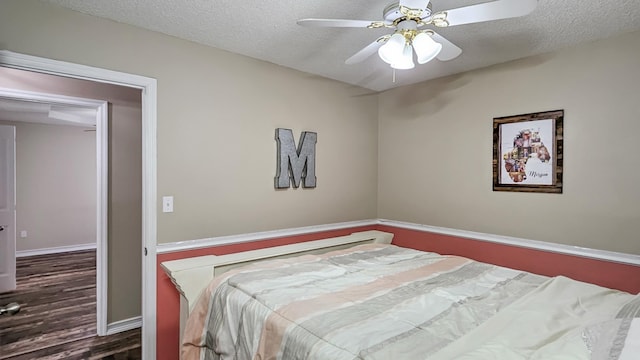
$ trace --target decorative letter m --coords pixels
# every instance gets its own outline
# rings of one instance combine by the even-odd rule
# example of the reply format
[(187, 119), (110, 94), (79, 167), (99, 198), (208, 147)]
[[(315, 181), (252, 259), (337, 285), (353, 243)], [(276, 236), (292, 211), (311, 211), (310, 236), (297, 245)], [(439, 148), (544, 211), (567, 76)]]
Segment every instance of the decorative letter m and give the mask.
[(302, 179), (304, 188), (316, 188), (315, 163), (315, 146), (317, 142), (317, 133), (313, 132), (302, 132), (297, 149), (294, 141), (293, 134), (291, 129), (287, 129), (277, 128), (275, 137), (278, 147), (278, 156), (277, 173), (275, 179), (275, 188), (289, 188), (292, 180), (295, 188), (299, 188), (301, 178)]

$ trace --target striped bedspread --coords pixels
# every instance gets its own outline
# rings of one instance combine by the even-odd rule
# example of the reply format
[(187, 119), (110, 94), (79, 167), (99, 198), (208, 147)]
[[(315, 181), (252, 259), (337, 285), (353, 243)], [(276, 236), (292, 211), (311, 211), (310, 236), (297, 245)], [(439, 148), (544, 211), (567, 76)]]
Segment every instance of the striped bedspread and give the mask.
[(332, 359), (553, 359), (556, 354), (572, 354), (568, 359), (589, 359), (589, 351), (582, 338), (582, 330), (588, 325), (614, 318), (616, 313), (633, 296), (560, 277), (552, 279), (454, 256), (445, 256), (388, 245), (370, 244), (317, 256), (313, 255), (262, 262), (228, 272), (215, 279), (201, 296), (190, 317), (183, 337), (182, 359)]

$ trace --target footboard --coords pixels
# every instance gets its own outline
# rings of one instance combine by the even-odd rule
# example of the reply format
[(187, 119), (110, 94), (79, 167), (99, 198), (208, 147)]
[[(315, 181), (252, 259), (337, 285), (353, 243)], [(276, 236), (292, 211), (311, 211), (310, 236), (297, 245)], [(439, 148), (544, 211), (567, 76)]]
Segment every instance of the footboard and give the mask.
[(185, 323), (192, 308), (201, 292), (213, 278), (236, 267), (248, 265), (257, 261), (310, 254), (318, 254), (368, 243), (379, 243), (390, 244), (394, 234), (380, 231), (372, 230), (370, 231), (358, 232), (351, 235), (293, 244), (218, 256), (210, 255), (183, 259), (163, 262), (161, 266), (166, 272), (180, 294), (180, 334), (183, 333)]

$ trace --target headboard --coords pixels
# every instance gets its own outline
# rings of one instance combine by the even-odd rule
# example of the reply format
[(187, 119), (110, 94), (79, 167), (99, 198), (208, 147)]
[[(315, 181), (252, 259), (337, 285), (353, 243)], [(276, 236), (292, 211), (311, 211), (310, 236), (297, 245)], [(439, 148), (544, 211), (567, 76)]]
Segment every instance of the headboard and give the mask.
[(320, 254), (330, 251), (342, 249), (362, 244), (375, 243), (390, 244), (394, 234), (375, 230), (370, 231), (357, 232), (350, 235), (267, 248), (218, 256), (212, 255), (202, 256), (162, 262), (161, 266), (166, 272), (180, 294), (180, 334), (182, 334), (188, 316), (202, 290), (207, 286), (214, 277), (234, 268), (250, 264), (257, 261), (295, 256), (307, 254)]

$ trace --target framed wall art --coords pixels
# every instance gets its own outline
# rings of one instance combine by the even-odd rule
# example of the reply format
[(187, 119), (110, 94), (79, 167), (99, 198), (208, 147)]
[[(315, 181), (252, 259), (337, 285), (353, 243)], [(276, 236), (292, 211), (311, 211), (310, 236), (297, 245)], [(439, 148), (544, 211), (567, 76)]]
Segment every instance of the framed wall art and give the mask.
[(496, 118), (493, 119), (493, 191), (503, 191), (554, 193), (562, 193), (563, 155), (563, 124), (564, 110), (552, 111)]

